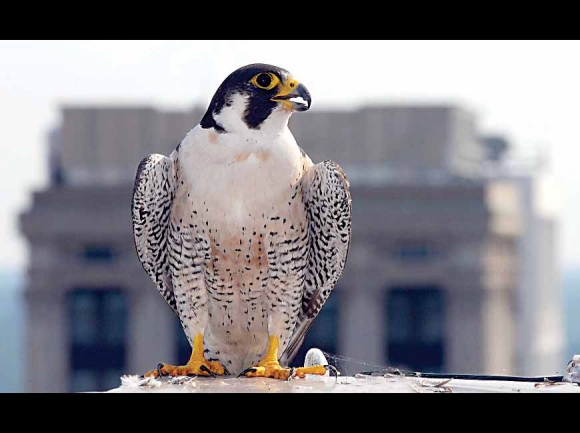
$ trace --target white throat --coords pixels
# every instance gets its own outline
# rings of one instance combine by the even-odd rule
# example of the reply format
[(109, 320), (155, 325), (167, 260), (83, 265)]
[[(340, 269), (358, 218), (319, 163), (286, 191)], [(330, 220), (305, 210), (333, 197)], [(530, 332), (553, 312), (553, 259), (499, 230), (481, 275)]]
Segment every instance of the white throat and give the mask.
[(227, 133), (235, 133), (265, 135), (276, 135), (280, 134), (286, 130), (290, 116), (293, 112), (280, 105), (276, 107), (260, 126), (259, 129), (250, 129), (243, 119), (248, 102), (248, 96), (238, 93), (236, 93), (230, 96), (229, 105), (225, 105), (219, 113), (213, 115), (214, 120), (225, 129)]

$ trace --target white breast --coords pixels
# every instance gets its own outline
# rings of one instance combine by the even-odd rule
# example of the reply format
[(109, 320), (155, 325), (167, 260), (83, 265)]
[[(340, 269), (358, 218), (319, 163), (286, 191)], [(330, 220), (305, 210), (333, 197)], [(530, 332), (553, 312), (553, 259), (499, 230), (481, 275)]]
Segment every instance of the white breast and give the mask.
[(234, 220), (238, 224), (250, 215), (252, 219), (277, 206), (290, 195), (304, 171), (301, 152), (288, 128), (284, 128), (280, 134), (269, 134), (261, 131), (231, 132), (219, 134), (212, 129), (203, 129), (198, 125), (187, 136), (182, 143), (179, 156), (180, 176), (195, 202), (196, 206), (210, 208), (216, 217), (223, 216), (227, 220)]

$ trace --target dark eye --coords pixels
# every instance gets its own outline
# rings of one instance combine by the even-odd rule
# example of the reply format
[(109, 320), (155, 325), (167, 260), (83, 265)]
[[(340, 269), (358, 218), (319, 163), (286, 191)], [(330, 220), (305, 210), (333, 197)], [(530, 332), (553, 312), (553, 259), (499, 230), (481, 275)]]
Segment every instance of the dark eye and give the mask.
[(280, 79), (273, 73), (267, 72), (269, 73), (259, 73), (252, 78), (251, 83), (258, 88), (266, 90), (270, 90), (280, 83)]
[(264, 88), (268, 88), (270, 85), (272, 81), (271, 75), (264, 73), (257, 75), (256, 82), (258, 86)]

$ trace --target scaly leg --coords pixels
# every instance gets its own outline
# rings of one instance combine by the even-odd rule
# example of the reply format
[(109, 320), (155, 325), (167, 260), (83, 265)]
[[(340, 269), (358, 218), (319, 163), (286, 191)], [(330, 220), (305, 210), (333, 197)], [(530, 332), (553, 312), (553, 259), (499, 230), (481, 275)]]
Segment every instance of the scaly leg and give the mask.
[(200, 333), (195, 336), (191, 355), (189, 360), (185, 366), (176, 366), (160, 363), (157, 369), (147, 372), (144, 376), (157, 378), (160, 376), (188, 376), (192, 375), (201, 376), (208, 376), (223, 375), (225, 370), (222, 364), (217, 361), (207, 361), (204, 356), (203, 335)]

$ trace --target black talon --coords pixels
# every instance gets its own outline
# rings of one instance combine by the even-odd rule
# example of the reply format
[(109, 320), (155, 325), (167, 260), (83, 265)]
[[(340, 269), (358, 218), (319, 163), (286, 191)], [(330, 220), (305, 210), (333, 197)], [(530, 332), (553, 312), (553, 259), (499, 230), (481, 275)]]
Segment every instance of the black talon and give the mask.
[(164, 363), (158, 363), (156, 369), (158, 374), (158, 378), (164, 377), (163, 376), (161, 369), (164, 368)]
[(241, 372), (237, 377), (241, 377), (246, 375), (248, 373), (252, 372), (252, 373), (257, 371), (257, 369), (253, 367), (249, 367)]
[(338, 375), (339, 373), (335, 366), (329, 365), (324, 365), (323, 367), (327, 370), (333, 373), (334, 373), (336, 380), (337, 384), (338, 382)]
[(296, 368), (292, 367), (290, 369), (290, 373), (287, 379), (285, 380), (288, 381), (292, 380), (294, 375), (296, 371)]
[(200, 370), (208, 373), (211, 377), (216, 378), (217, 376), (206, 366), (202, 364), (200, 367)]

